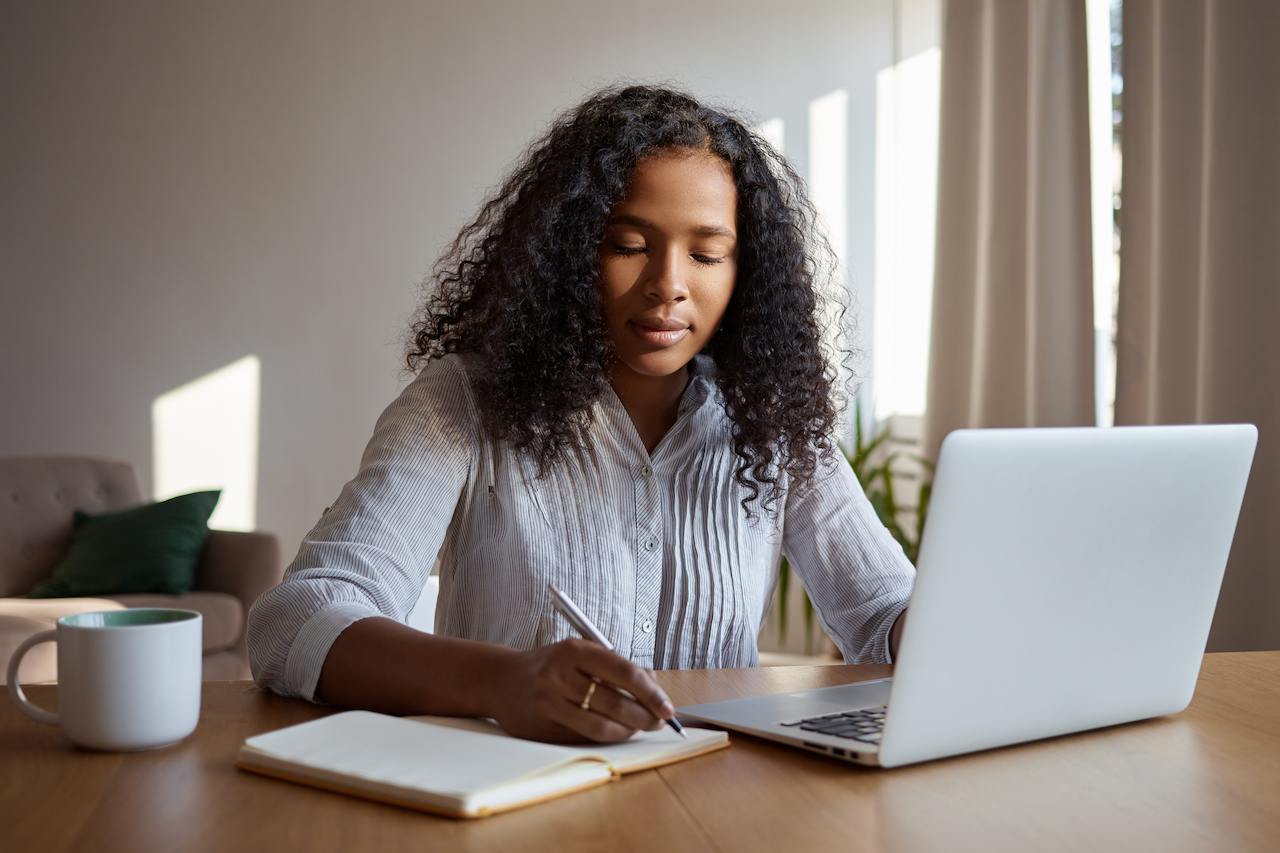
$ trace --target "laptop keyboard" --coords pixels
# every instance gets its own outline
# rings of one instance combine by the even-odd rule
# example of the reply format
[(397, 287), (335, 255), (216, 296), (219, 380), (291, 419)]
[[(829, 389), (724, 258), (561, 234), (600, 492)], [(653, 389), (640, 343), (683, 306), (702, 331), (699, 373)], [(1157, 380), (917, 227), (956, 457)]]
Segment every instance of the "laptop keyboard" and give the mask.
[(801, 730), (846, 738), (870, 744), (878, 744), (881, 738), (887, 706), (880, 706), (801, 719), (793, 722), (780, 723), (784, 726), (797, 726)]

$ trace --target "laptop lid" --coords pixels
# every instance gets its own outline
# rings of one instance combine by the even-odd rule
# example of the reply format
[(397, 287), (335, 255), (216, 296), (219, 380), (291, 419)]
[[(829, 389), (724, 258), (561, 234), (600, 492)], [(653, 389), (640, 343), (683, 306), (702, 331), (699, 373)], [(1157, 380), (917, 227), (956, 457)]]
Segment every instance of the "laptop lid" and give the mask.
[(910, 763), (1179, 711), (1190, 703), (1257, 441), (1254, 425), (1193, 426), (958, 430), (948, 435), (941, 448), (913, 597), (904, 627), (880, 755), (882, 766)]

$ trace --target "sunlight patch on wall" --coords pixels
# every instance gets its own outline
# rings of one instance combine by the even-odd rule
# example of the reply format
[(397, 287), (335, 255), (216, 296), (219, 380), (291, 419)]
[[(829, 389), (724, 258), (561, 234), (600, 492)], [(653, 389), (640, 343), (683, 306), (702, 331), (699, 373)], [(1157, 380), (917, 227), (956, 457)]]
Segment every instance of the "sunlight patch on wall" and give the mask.
[(1120, 151), (1114, 123), (1118, 117), (1113, 99), (1121, 94), (1122, 79), (1111, 64), (1113, 44), (1112, 17), (1117, 0), (1086, 0), (1088, 83), (1090, 139), (1091, 213), (1094, 280), (1095, 378), (1096, 423), (1100, 426), (1113, 426), (1116, 370), (1115, 330), (1119, 280), (1118, 235), (1116, 219), (1120, 189)]
[[(824, 310), (820, 318), (828, 347), (834, 352), (838, 346), (848, 347), (853, 342), (839, 339), (836, 323), (840, 321), (838, 302), (846, 306), (852, 306), (848, 274), (848, 181), (849, 135), (848, 131), (849, 97), (846, 89), (840, 88), (809, 102), (808, 109), (808, 173), (806, 181), (810, 197), (817, 214), (817, 228), (827, 239), (835, 256), (835, 268), (832, 275), (823, 279), (827, 289)], [(852, 401), (842, 399), (835, 435), (842, 437), (849, 435), (852, 420)], [(843, 390), (850, 377), (844, 364), (838, 364), (838, 389)], [(847, 326), (855, 321), (847, 315), (842, 320)]]
[(844, 89), (838, 89), (810, 102), (808, 109), (808, 183), (811, 199), (818, 213), (821, 225), (837, 257), (840, 281), (844, 281), (843, 271), (847, 266), (848, 224), (847, 169), (848, 150), (848, 92)]
[(879, 422), (893, 415), (919, 415), (925, 412), (934, 270), (940, 74), (940, 51), (934, 47), (878, 72), (876, 84), (876, 260), (873, 330), (873, 418)]
[(153, 447), (153, 494), (157, 500), (204, 489), (221, 488), (222, 493), (209, 526), (229, 530), (251, 530), (255, 529), (260, 393), (260, 361), (256, 355), (249, 355), (158, 397), (152, 404)]

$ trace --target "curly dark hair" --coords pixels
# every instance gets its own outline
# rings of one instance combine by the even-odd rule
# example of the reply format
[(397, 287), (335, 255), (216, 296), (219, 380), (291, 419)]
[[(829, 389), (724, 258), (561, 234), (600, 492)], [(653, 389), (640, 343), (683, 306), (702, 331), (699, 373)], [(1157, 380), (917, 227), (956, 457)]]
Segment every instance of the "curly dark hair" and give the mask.
[(558, 118), (530, 146), (498, 188), (440, 257), (423, 286), (430, 292), (411, 326), (406, 362), (410, 372), (447, 353), (469, 353), (476, 363), (471, 379), (485, 433), (533, 456), (541, 476), (580, 440), (609, 377), (614, 348), (604, 325), (599, 288), (599, 248), (612, 207), (625, 198), (634, 168), (644, 158), (669, 149), (706, 149), (730, 165), (738, 196), (739, 271), (721, 326), (702, 351), (712, 356), (738, 459), (735, 478), (748, 492), (741, 502), (746, 514), (765, 486), (764, 510), (772, 514), (785, 488), (802, 489), (812, 478), (820, 457), (831, 453), (838, 406), (837, 366), (823, 341), (824, 277), (835, 269), (830, 248), (819, 232), (802, 181), (782, 156), (729, 111), (707, 107), (686, 93), (669, 87), (630, 85), (604, 88)]

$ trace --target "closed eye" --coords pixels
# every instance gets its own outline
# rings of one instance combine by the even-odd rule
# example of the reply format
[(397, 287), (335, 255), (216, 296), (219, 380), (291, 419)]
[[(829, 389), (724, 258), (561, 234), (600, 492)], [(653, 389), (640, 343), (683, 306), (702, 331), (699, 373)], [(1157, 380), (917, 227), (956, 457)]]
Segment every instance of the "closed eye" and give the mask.
[[(647, 247), (642, 247), (613, 246), (615, 254), (628, 256), (647, 252)], [(716, 258), (699, 254), (691, 254), (690, 256), (698, 263), (704, 265), (713, 265), (725, 262), (723, 258)]]

